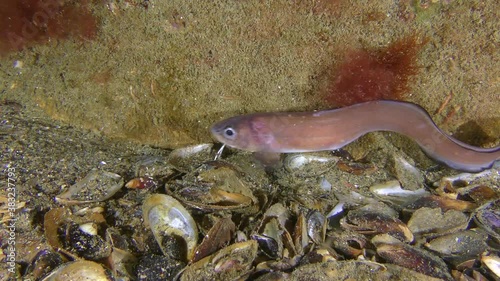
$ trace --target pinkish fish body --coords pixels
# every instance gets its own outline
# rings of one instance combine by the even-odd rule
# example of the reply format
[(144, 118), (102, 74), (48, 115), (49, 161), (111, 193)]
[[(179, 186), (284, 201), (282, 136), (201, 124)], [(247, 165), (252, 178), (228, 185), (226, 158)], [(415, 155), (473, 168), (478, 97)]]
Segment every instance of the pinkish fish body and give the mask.
[(376, 131), (391, 131), (405, 135), (415, 140), (426, 154), (437, 161), (457, 170), (476, 172), (489, 168), (500, 159), (500, 147), (487, 149), (475, 147), (459, 141), (445, 134), (438, 128), (424, 109), (417, 105), (411, 103), (394, 101), (371, 101), (337, 109), (313, 112), (301, 112), (259, 113), (233, 117), (217, 123), (211, 129), (213, 136), (219, 141), (231, 147), (254, 152), (284, 153), (307, 152), (338, 149), (352, 142), (366, 133)]

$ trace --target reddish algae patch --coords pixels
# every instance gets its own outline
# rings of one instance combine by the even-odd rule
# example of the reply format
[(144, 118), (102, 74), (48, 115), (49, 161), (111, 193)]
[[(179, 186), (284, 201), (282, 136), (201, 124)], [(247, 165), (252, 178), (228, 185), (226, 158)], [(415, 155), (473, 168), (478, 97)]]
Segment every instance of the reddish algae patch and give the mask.
[(331, 74), (326, 76), (327, 82), (327, 86), (323, 94), (325, 99), (329, 105), (336, 107), (346, 106), (366, 101), (386, 99), (393, 100), (402, 100), (409, 89), (408, 85), (412, 76), (418, 73), (417, 55), (421, 48), (425, 45), (426, 41), (418, 42), (417, 36), (413, 35), (394, 42), (385, 49), (373, 51), (363, 50), (351, 50), (346, 53), (344, 60)]
[(18, 51), (36, 44), (45, 43), (51, 40), (68, 38), (70, 36), (85, 40), (94, 38), (97, 32), (98, 25), (96, 18), (92, 15), (88, 6), (88, 1), (42, 0), (2, 0), (0, 3), (0, 55), (4, 55), (13, 51)]

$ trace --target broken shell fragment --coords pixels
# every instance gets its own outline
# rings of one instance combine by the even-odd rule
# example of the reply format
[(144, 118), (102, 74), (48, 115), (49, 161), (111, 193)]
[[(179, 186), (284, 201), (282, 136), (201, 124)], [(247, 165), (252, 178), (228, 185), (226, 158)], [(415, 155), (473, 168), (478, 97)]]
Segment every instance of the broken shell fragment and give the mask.
[(101, 170), (93, 169), (81, 180), (72, 186), (66, 191), (55, 197), (56, 201), (62, 204), (69, 205), (104, 201), (108, 199), (121, 189), (124, 184), (123, 178), (117, 174)]
[(471, 186), (464, 188), (458, 190), (459, 194), (458, 195), (459, 198), (470, 198), (470, 199), (478, 204), (482, 204), (499, 199), (500, 199), (500, 193), (495, 192), (494, 188), (484, 185), (477, 185), (475, 186)]
[(160, 178), (167, 178), (179, 173), (172, 165), (168, 163), (167, 157), (162, 155), (147, 155), (143, 156), (139, 156), (132, 168), (134, 177), (141, 177), (157, 179)]
[(138, 263), (138, 259), (131, 253), (125, 250), (114, 247), (110, 256), (107, 260), (107, 263), (114, 274), (116, 276), (120, 278), (119, 280), (131, 280), (135, 269)]
[(97, 225), (95, 223), (91, 222), (87, 223), (85, 223), (80, 225), (79, 228), (80, 231), (89, 235), (97, 235), (98, 231)]
[(374, 173), (377, 171), (377, 167), (371, 163), (352, 162), (340, 161), (339, 161), (336, 166), (339, 170), (348, 173), (356, 175), (369, 175)]
[(167, 256), (170, 254), (167, 244), (178, 244), (174, 247), (182, 247), (184, 243), (186, 247), (185, 251), (187, 260), (193, 259), (195, 249), (197, 244), (198, 234), (198, 230), (196, 224), (188, 211), (182, 206), (180, 202), (171, 196), (160, 194), (154, 194), (146, 199), (142, 208), (144, 221), (145, 225), (149, 225), (155, 238), (164, 254)]

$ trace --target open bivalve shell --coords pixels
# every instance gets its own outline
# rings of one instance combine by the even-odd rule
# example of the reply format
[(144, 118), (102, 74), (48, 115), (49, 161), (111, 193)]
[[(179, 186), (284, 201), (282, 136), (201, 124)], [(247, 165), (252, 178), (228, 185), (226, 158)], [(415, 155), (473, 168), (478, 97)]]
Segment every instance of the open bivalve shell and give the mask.
[[(198, 234), (198, 230), (195, 222), (188, 211), (184, 208), (180, 202), (171, 196), (160, 194), (154, 194), (146, 199), (142, 208), (145, 225), (150, 227), (163, 253), (168, 256), (170, 252), (167, 245), (174, 243), (182, 243), (184, 240), (186, 247), (186, 257), (188, 261), (193, 258), (195, 249), (197, 245)], [(183, 245), (176, 245), (181, 247)]]

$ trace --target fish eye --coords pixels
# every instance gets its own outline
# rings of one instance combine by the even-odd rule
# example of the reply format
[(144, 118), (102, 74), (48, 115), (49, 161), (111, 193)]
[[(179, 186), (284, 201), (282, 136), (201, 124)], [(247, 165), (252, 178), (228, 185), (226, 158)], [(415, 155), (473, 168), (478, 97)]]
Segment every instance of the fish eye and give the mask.
[(236, 132), (233, 128), (229, 127), (226, 127), (223, 132), (224, 136), (228, 139), (229, 139), (233, 140), (236, 136)]

